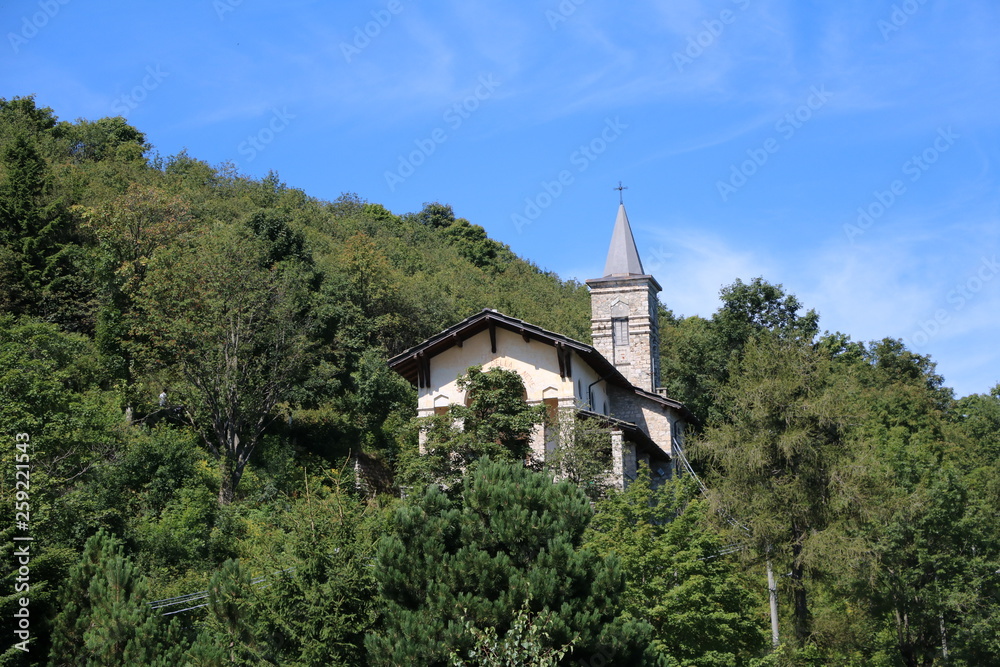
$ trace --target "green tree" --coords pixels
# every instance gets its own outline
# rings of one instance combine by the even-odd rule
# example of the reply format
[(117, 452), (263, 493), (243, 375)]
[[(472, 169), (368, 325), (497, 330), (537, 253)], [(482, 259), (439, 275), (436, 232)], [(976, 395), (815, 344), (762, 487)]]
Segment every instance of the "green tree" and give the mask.
[(547, 469), (555, 476), (575, 484), (594, 501), (602, 498), (615, 483), (610, 472), (612, 468), (612, 445), (610, 428), (599, 420), (594, 418), (577, 419), (575, 415), (556, 414), (548, 416), (548, 434), (556, 444), (555, 448), (547, 453), (545, 463)]
[(349, 408), (354, 418), (357, 429), (356, 438), (363, 451), (380, 454), (391, 460), (396, 459), (398, 444), (396, 440), (397, 434), (405, 430), (407, 422), (415, 416), (416, 395), (411, 385), (389, 368), (384, 354), (378, 349), (370, 349), (361, 354), (357, 370), (351, 374), (352, 388), (348, 401)]
[(251, 579), (247, 565), (233, 561), (227, 562), (212, 579), (208, 625), (217, 647), (228, 647), (232, 664), (331, 665), (365, 665), (364, 637), (375, 621), (377, 596), (372, 561), (379, 518), (377, 506), (363, 504), (344, 489), (339, 478), (333, 477), (306, 484), (305, 494), (296, 499), (277, 520), (274, 533), (261, 542), (259, 560), (266, 574)]
[(988, 397), (972, 397), (954, 404), (930, 358), (907, 351), (899, 341), (886, 339), (861, 347), (860, 356), (847, 355), (846, 363), (858, 379), (859, 389), (853, 399), (865, 407), (854, 430), (869, 454), (855, 461), (853, 467), (864, 471), (866, 512), (851, 517), (841, 529), (858, 544), (849, 567), (840, 570), (837, 585), (854, 607), (866, 613), (875, 636), (894, 649), (897, 659), (907, 665), (929, 664), (940, 659), (951, 664), (989, 664), (997, 650), (996, 633), (985, 629), (996, 625), (1000, 601), (996, 576), (1000, 545), (996, 513), (985, 471), (989, 470), (990, 432), (991, 405)]
[(310, 342), (300, 286), (294, 275), (266, 265), (262, 242), (234, 229), (204, 236), (191, 247), (174, 247), (154, 257), (142, 293), (140, 333), (144, 336), (153, 360), (178, 376), (181, 396), (195, 424), (200, 426), (206, 445), (219, 462), (221, 475), (219, 504), (231, 503), (244, 470), (267, 428), (276, 418), (276, 407), (286, 398), (310, 362)]
[(0, 145), (4, 144), (16, 135), (24, 133), (34, 138), (39, 139), (50, 130), (56, 126), (57, 120), (52, 109), (48, 107), (37, 107), (34, 95), (21, 97), (17, 96), (10, 99), (0, 98)]
[(995, 575), (1000, 565), (995, 518), (974, 503), (959, 475), (949, 468), (930, 468), (919, 485), (905, 496), (905, 502), (894, 503), (894, 514), (874, 532), (872, 559), (868, 562), (873, 584), (864, 597), (874, 613), (891, 627), (902, 662), (909, 667), (931, 664), (941, 657), (946, 663), (972, 665), (989, 664), (997, 657), (1000, 646), (995, 630), (1000, 614), (1000, 586)]
[(474, 366), (467, 369), (466, 374), (458, 378), (457, 385), (467, 396), (466, 405), (456, 405), (452, 407), (452, 415), (463, 421), (463, 430), (472, 439), (483, 445), (495, 445), (517, 460), (527, 459), (530, 446), (529, 438), (535, 426), (541, 422), (544, 412), (541, 406), (532, 407), (525, 403), (525, 390), (523, 381), (518, 373), (497, 366), (484, 372), (480, 366)]
[(443, 229), (452, 225), (455, 221), (455, 216), (453, 208), (450, 204), (442, 204), (439, 202), (425, 203), (421, 211), (414, 214), (410, 214), (415, 221), (419, 224), (436, 229)]
[(78, 247), (72, 222), (62, 201), (53, 195), (49, 167), (33, 140), (22, 132), (0, 148), (0, 245), (6, 246), (4, 261), (10, 282), (0, 294), (3, 308), (18, 313), (50, 315), (57, 311), (60, 294), (64, 294), (75, 263)]
[(788, 583), (792, 595), (795, 638), (803, 643), (812, 631), (807, 595), (807, 570), (819, 567), (811, 545), (829, 524), (840, 503), (853, 496), (853, 490), (842, 488), (853, 476), (839, 474), (848, 461), (852, 442), (848, 432), (856, 407), (849, 399), (852, 389), (841, 384), (850, 380), (833, 372), (832, 359), (803, 338), (768, 335), (752, 338), (743, 351), (743, 356), (720, 393), (720, 405), (726, 420), (709, 427), (693, 451), (711, 470), (707, 480), (712, 507), (722, 516), (734, 519), (750, 531), (746, 538), (759, 558), (777, 557), (790, 571)]
[(471, 621), (465, 621), (465, 630), (475, 638), (474, 645), (464, 657), (456, 650), (452, 651), (450, 667), (556, 667), (572, 648), (574, 641), (562, 647), (544, 646), (548, 639), (547, 629), (550, 624), (551, 612), (534, 614), (530, 612), (528, 604), (517, 612), (512, 622), (510, 629), (504, 637), (498, 637), (496, 628), (492, 627), (481, 629), (474, 626)]
[(818, 332), (818, 315), (811, 309), (800, 315), (803, 306), (794, 295), (786, 294), (780, 284), (774, 285), (759, 277), (746, 284), (740, 278), (720, 290), (722, 305), (709, 321), (697, 316), (677, 319), (669, 312), (661, 311), (661, 374), (671, 395), (687, 404), (702, 425), (722, 418), (722, 410), (718, 405), (719, 392), (733, 374), (746, 346), (754, 339), (767, 333), (782, 339), (812, 341)]
[(61, 611), (52, 624), (53, 639), (49, 662), (51, 666), (155, 665), (164, 667), (180, 664), (186, 648), (177, 629), (164, 621), (146, 604), (148, 585), (131, 561), (123, 556), (120, 543), (102, 531), (90, 538), (79, 561), (72, 569), (62, 593)]
[(426, 434), (423, 452), (410, 451), (403, 477), (408, 483), (434, 481), (452, 483), (469, 464), (484, 456), (489, 456), (497, 460), (525, 461), (529, 457), (531, 432), (544, 420), (544, 406), (529, 406), (525, 401), (525, 390), (522, 378), (514, 371), (498, 367), (483, 371), (481, 366), (472, 366), (457, 380), (459, 388), (467, 395), (466, 405), (452, 404), (446, 413), (422, 420), (421, 426)]
[(459, 253), (477, 267), (485, 269), (497, 268), (509, 263), (514, 259), (514, 255), (507, 246), (489, 238), (484, 228), (478, 225), (472, 224), (464, 218), (459, 218), (443, 231), (450, 244), (456, 247)]
[(649, 664), (649, 626), (622, 617), (619, 602), (625, 584), (615, 557), (604, 558), (580, 546), (592, 511), (586, 496), (570, 483), (553, 484), (548, 475), (527, 470), (522, 464), (482, 461), (463, 480), (461, 492), (451, 498), (433, 484), (398, 509), (389, 532), (379, 543), (375, 572), (385, 601), (383, 627), (366, 640), (373, 665), (449, 665), (453, 650), (466, 657), (477, 641), (466, 629), (467, 622), (478, 628), (494, 627), (498, 638), (506, 637), (519, 611), (527, 605), (530, 614), (547, 614), (546, 636), (534, 638), (542, 648), (561, 648), (573, 641), (573, 651), (559, 664), (572, 664), (600, 653), (617, 665)]
[(747, 664), (764, 650), (765, 638), (758, 612), (762, 601), (750, 592), (731, 553), (737, 549), (709, 525), (706, 502), (694, 498), (692, 480), (688, 477), (672, 480), (655, 489), (651, 486), (648, 468), (644, 468), (624, 492), (612, 492), (597, 504), (595, 516), (588, 530), (585, 545), (599, 553), (617, 555), (626, 577), (626, 589), (623, 595), (624, 609), (634, 617), (648, 621), (654, 628), (654, 645), (672, 664), (712, 667)]
[(156, 251), (171, 244), (179, 237), (192, 229), (192, 217), (189, 209), (180, 198), (168, 196), (160, 189), (132, 184), (125, 193), (97, 208), (86, 212), (86, 226), (96, 237), (100, 250), (95, 271), (101, 283), (98, 293), (99, 303), (96, 321), (95, 339), (117, 377), (124, 381), (126, 388), (126, 403), (135, 409), (134, 382), (134, 343), (130, 327), (135, 317), (136, 303), (145, 280), (150, 260)]
[(347, 238), (323, 264), (327, 278), (322, 287), (324, 307), (321, 317), (332, 322), (337, 330), (333, 335), (335, 345), (344, 357), (343, 367), (353, 368), (365, 348), (382, 346), (391, 351), (402, 350), (401, 341), (407, 336), (406, 331), (410, 325), (401, 316), (399, 299), (400, 277), (378, 245), (365, 234), (359, 232)]
[[(15, 480), (15, 463), (30, 463), (30, 518), (34, 534), (45, 537), (31, 543), (31, 604), (33, 624), (51, 616), (57, 607), (57, 588), (77, 556), (77, 536), (87, 529), (71, 509), (78, 490), (89, 488), (101, 463), (115, 458), (122, 448), (121, 419), (113, 393), (102, 389), (106, 376), (94, 345), (84, 335), (62, 331), (55, 325), (0, 313), (0, 430), (12, 444), (0, 451), (0, 461), (7, 472), (0, 476), (0, 499), (11, 511), (4, 553), (8, 567), (3, 567), (3, 584), (9, 593), (0, 600), (0, 608), (7, 628), (20, 596), (11, 594), (18, 574), (13, 542), (15, 494), (24, 488), (24, 472)], [(48, 632), (34, 633), (33, 652), (47, 653)], [(12, 445), (15, 433), (29, 433), (30, 439), (23, 454)], [(18, 462), (14, 457), (26, 455)]]
[(209, 586), (209, 636), (214, 638), (217, 645), (221, 643), (226, 656), (226, 663), (235, 665), (259, 664), (267, 659), (269, 651), (264, 638), (255, 637), (253, 630), (254, 583), (249, 570), (236, 559), (226, 560), (212, 577)]
[(75, 161), (91, 161), (95, 162), (112, 159), (129, 160), (141, 160), (143, 155), (150, 147), (145, 141), (145, 135), (134, 127), (128, 124), (124, 117), (103, 117), (95, 121), (81, 119), (74, 123), (61, 122), (55, 129), (56, 135), (68, 144), (68, 152)]
[(738, 279), (721, 290), (720, 295), (723, 305), (713, 317), (713, 323), (726, 349), (733, 353), (741, 349), (755, 336), (764, 331), (770, 331), (782, 338), (795, 338), (811, 341), (818, 332), (818, 315), (811, 309), (803, 315), (799, 315), (802, 305), (794, 295), (785, 294), (780, 284), (773, 285), (758, 277), (747, 284)]
[(697, 316), (675, 319), (671, 313), (664, 311), (660, 318), (661, 383), (671, 397), (684, 403), (698, 419), (699, 424), (693, 424), (695, 428), (706, 423), (713, 413), (716, 398), (715, 394), (725, 379), (728, 356), (715, 332), (712, 321)]
[(251, 214), (246, 224), (253, 234), (264, 241), (268, 246), (265, 262), (270, 266), (282, 261), (291, 260), (307, 264), (312, 264), (312, 258), (307, 248), (303, 234), (292, 229), (290, 225), (291, 217), (266, 209), (262, 209)]
[(1000, 449), (1000, 383), (987, 394), (974, 394), (963, 398), (958, 401), (950, 415), (962, 435), (968, 440), (963, 450), (963, 461), (975, 484), (994, 502), (996, 507), (1000, 507)]

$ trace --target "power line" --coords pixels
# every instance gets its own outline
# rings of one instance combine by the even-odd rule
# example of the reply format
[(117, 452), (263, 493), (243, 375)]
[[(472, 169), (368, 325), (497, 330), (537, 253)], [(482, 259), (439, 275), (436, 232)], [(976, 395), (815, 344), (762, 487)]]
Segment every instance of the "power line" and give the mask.
[[(210, 594), (208, 589), (197, 592), (159, 600), (147, 602), (151, 609), (163, 609), (178, 605), (187, 604), (199, 600), (208, 598)], [(161, 616), (167, 616), (207, 606), (210, 603), (206, 602), (201, 604), (196, 605), (177, 610), (161, 613)], [(250, 586), (258, 585), (267, 581), (267, 576), (261, 576), (250, 580)], [(273, 575), (295, 570), (295, 567), (290, 567), (270, 573)]]
[[(707, 493), (708, 488), (695, 472), (689, 461), (683, 451), (683, 447), (677, 446), (676, 453), (683, 464), (686, 470), (695, 480), (703, 493)], [(752, 534), (752, 531), (733, 517), (722, 511), (718, 512), (732, 526), (739, 528), (748, 534)]]

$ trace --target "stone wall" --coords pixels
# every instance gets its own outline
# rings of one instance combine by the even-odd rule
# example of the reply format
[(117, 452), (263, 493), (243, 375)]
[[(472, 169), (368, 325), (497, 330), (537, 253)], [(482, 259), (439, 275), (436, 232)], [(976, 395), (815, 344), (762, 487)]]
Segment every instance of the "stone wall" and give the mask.
[(636, 449), (634, 444), (624, 440), (622, 431), (615, 429), (611, 430), (612, 449), (612, 485), (619, 490), (624, 490), (630, 481), (635, 479), (637, 471)]
[(682, 416), (674, 409), (655, 400), (618, 387), (610, 387), (611, 411), (613, 417), (635, 424), (642, 430), (667, 454), (672, 456), (676, 438), (683, 430)]
[[(613, 363), (632, 384), (648, 391), (654, 392), (659, 382), (659, 337), (657, 315), (657, 290), (651, 278), (647, 277), (607, 278), (589, 281), (592, 310), (592, 343), (596, 350)], [(612, 329), (613, 318), (628, 317), (628, 345), (614, 345)]]

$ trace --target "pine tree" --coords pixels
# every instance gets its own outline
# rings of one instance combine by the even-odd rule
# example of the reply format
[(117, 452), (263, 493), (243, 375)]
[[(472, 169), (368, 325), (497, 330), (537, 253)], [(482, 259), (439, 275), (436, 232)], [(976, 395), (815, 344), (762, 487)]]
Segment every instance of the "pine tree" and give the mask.
[(186, 648), (177, 626), (165, 623), (146, 603), (148, 583), (130, 560), (123, 556), (121, 544), (102, 530), (88, 540), (81, 558), (73, 567), (62, 593), (62, 609), (53, 622), (52, 643), (49, 660), (50, 667), (134, 665), (167, 666), (182, 664), (182, 657)]
[(605, 558), (579, 547), (592, 511), (587, 497), (576, 487), (567, 483), (554, 484), (547, 475), (530, 471), (521, 464), (484, 461), (465, 476), (460, 494), (451, 498), (434, 486), (396, 511), (391, 532), (379, 542), (376, 572), (385, 604), (384, 628), (366, 641), (373, 665), (413, 664), (446, 666), (453, 650), (464, 656), (476, 645), (476, 636), (465, 629), (470, 622), (475, 628), (495, 628), (497, 638), (504, 638), (513, 626), (517, 613), (526, 605), (531, 614), (547, 613), (546, 637), (537, 639), (541, 649), (563, 647), (572, 642), (573, 650), (560, 664), (570, 664), (599, 655), (617, 665), (648, 664), (649, 625), (624, 619), (619, 609), (624, 580), (615, 557)]
[(51, 196), (48, 165), (32, 141), (24, 133), (20, 133), (0, 151), (0, 170), (3, 174), (0, 184), (0, 245), (7, 247), (6, 271), (11, 282), (3, 296), (7, 308), (19, 313), (40, 314), (39, 302), (60, 289), (60, 281), (68, 275), (76, 246), (72, 242), (72, 227), (61, 201)]
[[(356, 665), (364, 663), (364, 635), (371, 626), (376, 613), (376, 593), (371, 558), (374, 540), (367, 529), (365, 508), (342, 489), (337, 479), (311, 484), (305, 498), (295, 502), (280, 519), (280, 542), (262, 545), (270, 572), (252, 580), (246, 567), (236, 560), (226, 562), (210, 583), (210, 614), (208, 624), (215, 645), (225, 651), (231, 664), (332, 665)], [(333, 490), (324, 488), (332, 480)]]
[(254, 593), (252, 589), (250, 572), (238, 560), (230, 559), (212, 576), (209, 587), (209, 601), (210, 617), (208, 626), (217, 643), (221, 642), (226, 653), (226, 662), (230, 664), (257, 664), (262, 659), (262, 647), (257, 641), (253, 632), (253, 617)]

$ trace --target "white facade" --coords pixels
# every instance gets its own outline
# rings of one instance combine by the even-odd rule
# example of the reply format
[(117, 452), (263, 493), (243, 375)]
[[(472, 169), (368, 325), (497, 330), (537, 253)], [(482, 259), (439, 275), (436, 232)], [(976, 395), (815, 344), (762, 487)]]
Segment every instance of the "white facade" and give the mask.
[[(434, 356), (430, 369), (430, 386), (418, 388), (418, 417), (431, 416), (435, 409), (453, 404), (464, 404), (467, 396), (458, 386), (457, 379), (464, 374), (470, 366), (479, 365), (485, 371), (497, 366), (518, 373), (525, 385), (526, 401), (530, 404), (539, 404), (545, 399), (558, 399), (578, 408), (585, 408), (607, 415), (607, 390), (599, 380), (599, 376), (577, 353), (570, 351), (571, 376), (560, 375), (558, 360), (552, 346), (540, 341), (526, 342), (521, 335), (501, 328), (496, 329), (497, 352), (492, 351), (489, 332), (482, 331), (463, 341), (461, 347), (453, 346)], [(593, 396), (593, 405), (587, 393), (589, 388)]]

